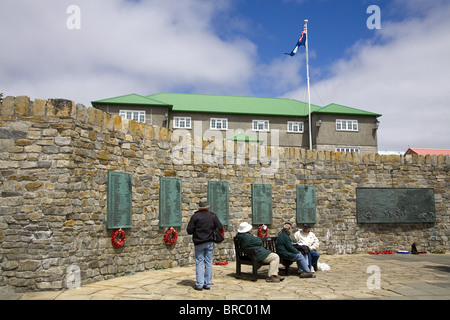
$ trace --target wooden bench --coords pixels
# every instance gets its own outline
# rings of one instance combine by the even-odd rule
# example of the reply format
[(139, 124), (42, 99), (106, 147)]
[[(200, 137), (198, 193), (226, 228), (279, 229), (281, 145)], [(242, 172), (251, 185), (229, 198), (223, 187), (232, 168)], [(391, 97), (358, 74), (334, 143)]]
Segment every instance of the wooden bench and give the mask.
[[(257, 281), (257, 272), (259, 268), (263, 265), (269, 265), (269, 263), (266, 263), (256, 260), (256, 250), (244, 250), (236, 243), (236, 239), (234, 237), (234, 243), (236, 255), (236, 273), (238, 277), (242, 277), (241, 265), (252, 265), (252, 275), (251, 277), (252, 281)], [(266, 238), (261, 238), (264, 247), (272, 252), (276, 253), (276, 245), (277, 237), (268, 237)], [(292, 262), (280, 258), (280, 262), (284, 267), (285, 274), (287, 275), (289, 271), (289, 268)]]

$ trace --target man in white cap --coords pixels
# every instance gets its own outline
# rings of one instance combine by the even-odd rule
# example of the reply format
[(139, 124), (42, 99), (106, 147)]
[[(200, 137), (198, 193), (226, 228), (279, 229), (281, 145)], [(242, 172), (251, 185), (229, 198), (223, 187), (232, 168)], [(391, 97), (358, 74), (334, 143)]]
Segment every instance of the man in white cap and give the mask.
[(296, 232), (294, 236), (297, 241), (297, 244), (308, 246), (310, 250), (309, 255), (308, 253), (309, 258), (309, 262), (313, 269), (310, 271), (317, 270), (317, 262), (320, 256), (320, 255), (317, 251), (319, 248), (319, 241), (315, 234), (311, 230), (311, 225), (306, 223), (302, 227), (302, 229)]
[(195, 251), (196, 271), (196, 283), (193, 289), (200, 290), (204, 289), (209, 290), (211, 285), (212, 275), (212, 267), (214, 244), (213, 240), (214, 238), (213, 233), (216, 228), (222, 230), (223, 226), (217, 216), (213, 213), (209, 211), (209, 204), (206, 198), (202, 198), (199, 204), (199, 208), (190, 219), (187, 228), (187, 233), (193, 235), (193, 239)]
[(280, 260), (278, 255), (265, 248), (262, 244), (262, 240), (260, 238), (253, 236), (250, 232), (253, 226), (245, 222), (244, 222), (239, 225), (238, 233), (235, 238), (240, 247), (245, 250), (257, 250), (256, 257), (257, 260), (265, 263), (269, 263), (269, 267), (268, 276), (266, 279), (267, 282), (279, 282), (285, 279), (279, 276), (278, 277), (279, 263)]

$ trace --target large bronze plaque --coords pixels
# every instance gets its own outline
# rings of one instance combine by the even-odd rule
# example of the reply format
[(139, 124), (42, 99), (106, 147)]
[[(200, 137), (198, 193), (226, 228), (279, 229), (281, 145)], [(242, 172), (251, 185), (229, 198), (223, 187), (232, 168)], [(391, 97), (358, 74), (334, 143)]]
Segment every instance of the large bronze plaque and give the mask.
[(208, 181), (208, 201), (210, 205), (210, 211), (215, 213), (218, 217), (220, 221), (223, 225), (229, 225), (229, 183), (220, 181)]
[(108, 171), (107, 184), (107, 229), (131, 228), (132, 224), (132, 175), (130, 174), (118, 172)]
[(316, 223), (316, 193), (315, 186), (297, 185), (296, 189), (297, 193), (296, 202), (297, 207), (296, 210), (296, 223)]
[(160, 227), (180, 227), (182, 224), (182, 209), (181, 180), (179, 179), (165, 178), (161, 177), (160, 180), (159, 203), (159, 223)]
[(273, 215), (272, 210), (272, 186), (265, 184), (252, 184), (252, 223), (257, 225), (260, 224), (272, 224), (272, 219)]
[(356, 199), (357, 223), (429, 223), (435, 222), (435, 208), (434, 189), (430, 188), (356, 188)]

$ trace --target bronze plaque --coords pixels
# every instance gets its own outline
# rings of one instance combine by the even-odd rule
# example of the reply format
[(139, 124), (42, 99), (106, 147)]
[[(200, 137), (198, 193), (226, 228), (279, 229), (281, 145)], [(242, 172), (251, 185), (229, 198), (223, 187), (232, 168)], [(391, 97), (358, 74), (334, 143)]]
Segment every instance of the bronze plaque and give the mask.
[(161, 177), (160, 180), (159, 203), (159, 223), (160, 227), (180, 227), (182, 223), (181, 180), (179, 179), (165, 178)]
[(261, 224), (272, 224), (272, 186), (265, 184), (252, 184), (252, 223), (256, 225)]
[(435, 222), (435, 208), (434, 189), (430, 188), (356, 188), (356, 200), (357, 222), (360, 223), (431, 223)]
[(108, 171), (107, 184), (107, 229), (131, 228), (132, 224), (131, 214), (132, 212), (132, 175), (130, 174), (118, 172)]

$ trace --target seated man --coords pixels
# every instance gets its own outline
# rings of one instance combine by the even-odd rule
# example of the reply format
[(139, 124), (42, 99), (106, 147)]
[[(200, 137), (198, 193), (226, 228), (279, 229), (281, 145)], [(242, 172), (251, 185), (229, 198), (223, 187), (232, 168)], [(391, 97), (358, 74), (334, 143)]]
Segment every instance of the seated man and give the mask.
[(289, 223), (285, 223), (282, 230), (278, 236), (276, 246), (276, 250), (279, 255), (282, 259), (292, 261), (297, 263), (300, 278), (314, 278), (315, 276), (310, 270), (306, 259), (292, 244), (289, 236), (292, 231), (292, 227)]
[(297, 241), (297, 244), (302, 245), (309, 247), (310, 251), (309, 256), (310, 265), (317, 271), (317, 262), (320, 256), (320, 255), (317, 251), (319, 248), (319, 240), (311, 230), (311, 224), (304, 224), (301, 230), (297, 231), (294, 236)]
[(261, 239), (252, 235), (250, 232), (253, 226), (247, 223), (248, 222), (244, 222), (239, 225), (238, 233), (235, 238), (237, 243), (242, 249), (247, 250), (257, 250), (256, 257), (257, 260), (265, 263), (269, 263), (269, 267), (268, 276), (266, 279), (267, 282), (279, 282), (285, 279), (279, 276), (278, 277), (279, 261), (279, 257), (278, 255), (263, 247)]

